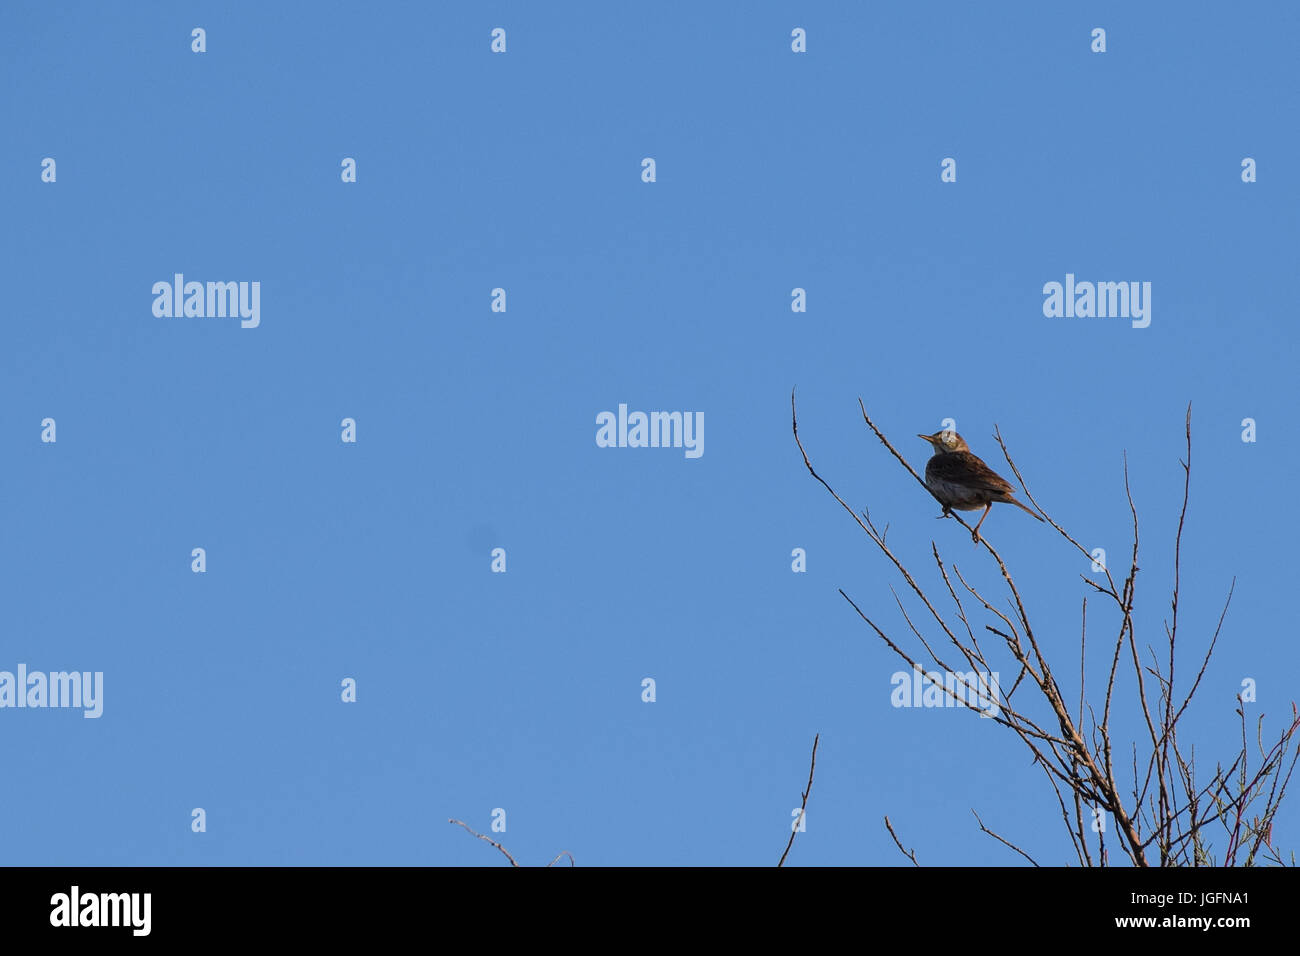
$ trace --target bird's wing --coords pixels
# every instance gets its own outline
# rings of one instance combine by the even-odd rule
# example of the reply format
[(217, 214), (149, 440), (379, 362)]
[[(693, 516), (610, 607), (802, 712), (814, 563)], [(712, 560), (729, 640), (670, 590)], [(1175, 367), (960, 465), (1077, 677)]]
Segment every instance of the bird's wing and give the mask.
[(996, 473), (974, 454), (967, 452), (954, 452), (934, 456), (927, 465), (928, 474), (932, 468), (934, 476), (940, 480), (996, 494), (1012, 494), (1017, 489)]

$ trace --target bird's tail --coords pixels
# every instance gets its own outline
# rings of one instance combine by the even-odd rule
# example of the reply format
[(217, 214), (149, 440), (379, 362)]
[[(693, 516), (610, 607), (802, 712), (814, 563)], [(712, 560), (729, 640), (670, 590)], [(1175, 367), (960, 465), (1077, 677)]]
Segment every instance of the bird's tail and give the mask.
[(1036, 512), (1016, 499), (1012, 496), (1008, 495), (1003, 500), (1004, 502), (1013, 504), (1030, 514), (1039, 520), (1044, 521), (1045, 519)]

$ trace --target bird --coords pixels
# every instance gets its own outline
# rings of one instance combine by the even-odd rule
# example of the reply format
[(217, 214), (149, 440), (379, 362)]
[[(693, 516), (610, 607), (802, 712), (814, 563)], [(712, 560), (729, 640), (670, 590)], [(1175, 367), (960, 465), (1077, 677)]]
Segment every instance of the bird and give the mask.
[(970, 511), (983, 507), (984, 511), (972, 532), (973, 542), (980, 543), (979, 527), (995, 502), (1011, 503), (1042, 521), (1042, 517), (1014, 497), (1015, 487), (995, 472), (982, 460), (971, 452), (967, 443), (956, 431), (944, 430), (931, 435), (917, 434), (930, 444), (934, 453), (927, 463), (925, 471), (925, 484), (942, 506), (944, 516), (949, 515), (951, 509)]

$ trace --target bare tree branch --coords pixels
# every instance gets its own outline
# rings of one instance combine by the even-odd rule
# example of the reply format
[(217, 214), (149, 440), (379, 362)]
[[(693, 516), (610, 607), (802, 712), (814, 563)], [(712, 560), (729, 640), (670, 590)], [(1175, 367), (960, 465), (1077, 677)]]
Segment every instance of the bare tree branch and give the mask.
[[(1139, 520), (1125, 454), (1123, 462), (1124, 489), (1132, 523), (1132, 546), (1128, 570), (1121, 584), (1101, 562), (1105, 584), (1080, 575), (1086, 587), (1112, 601), (1118, 624), (1109, 648), (1100, 718), (1088, 696), (1086, 633), (1092, 615), (1085, 596), (1081, 611), (1077, 706), (1067, 706), (1016, 580), (998, 550), (982, 536), (977, 542), (998, 569), (1005, 592), (1000, 607), (991, 592), (988, 598), (954, 565), (950, 569), (932, 540), (931, 553), (958, 622), (951, 626), (923, 585), (886, 542), (867, 508), (857, 514), (815, 469), (798, 433), (795, 393), (791, 391), (792, 431), (807, 470), (858, 524), (909, 587), (903, 592), (889, 586), (909, 638), (896, 640), (841, 589), (840, 594), (883, 643), (941, 694), (1015, 732), (1047, 776), (1078, 861), (1084, 865), (1110, 865), (1105, 826), (1096, 826), (1097, 856), (1089, 846), (1084, 817), (1105, 810), (1115, 822), (1119, 847), (1132, 865), (1147, 866), (1147, 850), (1154, 849), (1163, 865), (1212, 865), (1215, 860), (1204, 829), (1215, 822), (1228, 834), (1222, 863), (1285, 862), (1272, 841), (1272, 823), (1300, 756), (1292, 744), (1300, 728), (1300, 714), (1266, 747), (1261, 717), (1256, 735), (1260, 763), (1251, 762), (1242, 703), (1242, 749), (1226, 768), (1220, 764), (1207, 782), (1198, 782), (1195, 751), (1183, 748), (1178, 729), (1202, 682), (1224, 624), (1235, 580), (1189, 690), (1177, 700), (1175, 680), (1180, 613), (1182, 539), (1190, 496), (1191, 405), (1185, 416), (1184, 492), (1173, 553), (1174, 577), (1170, 621), (1164, 629), (1164, 655), (1149, 647), (1151, 663), (1143, 665), (1134, 624), (1139, 548)], [(1144, 754), (1133, 740), (1131, 804), (1122, 792), (1115, 773), (1113, 714), (1128, 712), (1115, 708), (1120, 666), (1126, 649), (1134, 680)], [(1092, 555), (1035, 497), (996, 426), (995, 438), (1032, 506), (1073, 549), (1092, 561)], [(1019, 672), (994, 713), (970, 701), (993, 690), (982, 675), (1000, 670), (996, 659), (1005, 652)], [(942, 643), (923, 615), (915, 618), (906, 601), (908, 590), (976, 677), (975, 682), (942, 660)], [(862, 419), (889, 452), (923, 488), (926, 483), (871, 418), (859, 398)], [(962, 591), (994, 619), (978, 628)], [(928, 669), (904, 644), (916, 643), (947, 676)], [(975, 635), (987, 631), (1002, 639), (1000, 647), (983, 648)], [(985, 827), (976, 813), (981, 829), (1038, 865), (1017, 846)], [(886, 825), (900, 850), (916, 863), (914, 855), (904, 849), (887, 817)], [(1021, 685), (1038, 690), (1027, 702), (1015, 694)], [(1040, 715), (1045, 704), (1051, 719)]]

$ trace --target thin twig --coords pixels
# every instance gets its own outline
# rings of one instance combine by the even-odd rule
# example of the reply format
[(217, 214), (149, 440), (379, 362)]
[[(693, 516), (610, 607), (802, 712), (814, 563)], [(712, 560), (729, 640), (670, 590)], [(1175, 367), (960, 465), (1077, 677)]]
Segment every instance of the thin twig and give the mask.
[(1038, 863), (1023, 850), (1017, 846), (1011, 843), (1001, 836), (984, 825), (977, 812), (972, 807), (972, 812), (976, 817), (982, 831), (996, 839), (1008, 847), (1014, 850), (1036, 867), (1040, 867)]
[(807, 787), (803, 792), (800, 813), (797, 821), (792, 824), (791, 833), (788, 843), (777, 865), (779, 868), (783, 865), (794, 841), (795, 836), (803, 823), (809, 796), (811, 791), (815, 769), (816, 754), (819, 740), (819, 733), (815, 735), (810, 765), (810, 770)]
[(885, 825), (899, 850), (907, 857), (909, 858), (914, 866), (919, 867), (919, 864), (916, 858), (914, 850), (906, 850), (897, 836), (887, 815), (884, 818)]
[(465, 823), (459, 820), (453, 818), (448, 821), (449, 823), (461, 826), (472, 835), (487, 842), (502, 852), (514, 867), (519, 867), (519, 863), (514, 858), (501, 844), (482, 834), (474, 830)]

